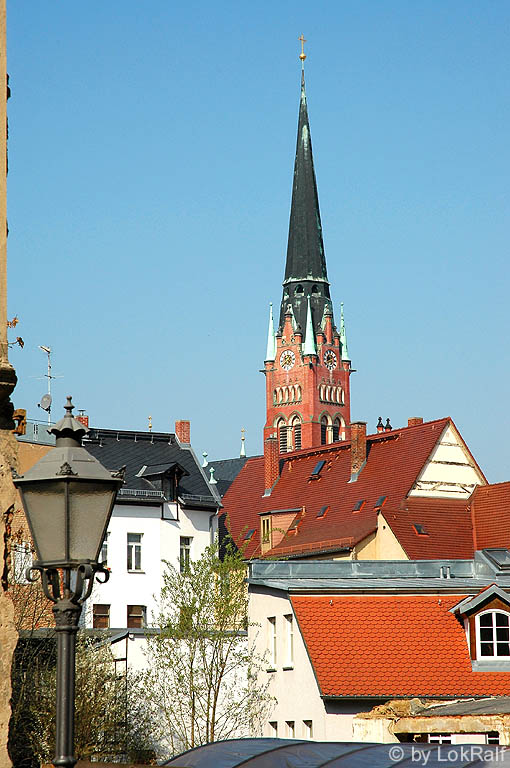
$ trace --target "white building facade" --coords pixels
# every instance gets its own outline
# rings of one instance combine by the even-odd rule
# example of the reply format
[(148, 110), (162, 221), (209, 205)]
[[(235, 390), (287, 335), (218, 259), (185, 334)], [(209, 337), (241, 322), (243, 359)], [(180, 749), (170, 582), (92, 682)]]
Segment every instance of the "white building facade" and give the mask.
[(182, 444), (174, 434), (147, 433), (92, 429), (83, 446), (110, 470), (126, 466), (125, 482), (118, 495), (103, 547), (101, 558), (112, 575), (105, 584), (96, 582), (84, 613), (85, 626), (92, 628), (111, 628), (139, 630), (153, 625), (157, 612), (158, 599), (167, 562), (177, 568), (184, 567), (188, 559), (197, 559), (214, 540), (220, 503), (215, 487), (210, 484), (189, 444)]

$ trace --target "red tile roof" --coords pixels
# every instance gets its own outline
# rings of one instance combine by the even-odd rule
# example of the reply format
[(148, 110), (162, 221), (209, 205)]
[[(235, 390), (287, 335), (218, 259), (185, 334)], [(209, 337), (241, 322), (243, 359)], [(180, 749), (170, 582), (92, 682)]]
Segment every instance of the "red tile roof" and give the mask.
[(292, 602), (322, 696), (434, 697), (510, 695), (510, 672), (473, 672), (464, 629), (449, 609), (465, 596), (333, 596), (292, 596)]
[(477, 486), (471, 498), (471, 510), (473, 523), (475, 548), (480, 549), (494, 547), (510, 547), (510, 482), (505, 482), (484, 486)]
[[(474, 555), (473, 535), (471, 515), (468, 507), (469, 501), (465, 499), (433, 499), (421, 497), (408, 497), (404, 503), (404, 508), (396, 512), (383, 509), (382, 514), (410, 560), (448, 558), (471, 559)], [(426, 532), (425, 536), (418, 534), (414, 525), (421, 525)]]
[[(451, 423), (449, 419), (441, 419), (367, 437), (367, 461), (356, 482), (349, 482), (351, 475), (350, 442), (339, 443), (310, 450), (304, 450), (285, 455), (281, 474), (270, 496), (264, 497), (264, 457), (258, 457), (248, 460), (223, 499), (224, 511), (233, 537), (239, 544), (248, 530), (255, 529), (255, 533), (247, 544), (246, 556), (260, 556), (260, 513), (281, 509), (304, 507), (304, 515), (296, 533), (285, 537), (268, 555), (275, 557), (302, 553), (308, 555), (320, 551), (333, 551), (354, 545), (376, 530), (377, 522), (376, 502), (382, 496), (386, 497), (382, 514), (397, 513), (445, 428)], [(465, 557), (467, 550), (464, 533), (457, 544), (451, 525), (441, 531), (449, 542), (448, 557)], [(316, 480), (310, 476), (319, 459), (327, 462)], [(420, 557), (434, 557), (422, 546), (416, 549)], [(330, 506), (325, 516), (317, 518), (317, 514), (324, 505)], [(362, 500), (366, 502), (360, 511), (354, 511), (357, 502)]]

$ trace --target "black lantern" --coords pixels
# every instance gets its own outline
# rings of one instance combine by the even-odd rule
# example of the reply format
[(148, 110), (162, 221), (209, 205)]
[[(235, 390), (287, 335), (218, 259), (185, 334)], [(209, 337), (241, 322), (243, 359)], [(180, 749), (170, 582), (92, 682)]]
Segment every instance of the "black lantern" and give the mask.
[(19, 489), (38, 558), (27, 575), (33, 582), (40, 574), (44, 592), (53, 603), (58, 641), (57, 654), (57, 716), (55, 766), (74, 766), (74, 677), (76, 633), (83, 603), (91, 594), (94, 578), (102, 573), (102, 581), (108, 581), (109, 573), (98, 561), (99, 555), (118, 491), (123, 482), (123, 470), (113, 473), (107, 470), (81, 446), (81, 441), (87, 430), (84, 425), (72, 416), (73, 405), (69, 396), (65, 407), (66, 415), (49, 431), (56, 435), (56, 446), (23, 476), (14, 476), (14, 484)]

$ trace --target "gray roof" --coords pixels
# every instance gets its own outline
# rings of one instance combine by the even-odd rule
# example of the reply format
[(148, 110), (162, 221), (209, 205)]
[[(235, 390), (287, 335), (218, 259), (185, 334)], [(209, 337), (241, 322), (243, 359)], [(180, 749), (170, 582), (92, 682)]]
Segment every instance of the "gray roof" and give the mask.
[(147, 476), (151, 473), (160, 473), (177, 465), (184, 471), (178, 485), (178, 494), (187, 504), (216, 509), (219, 505), (219, 499), (207, 481), (190, 446), (180, 444), (173, 433), (161, 433), (95, 429), (91, 429), (83, 442), (84, 447), (108, 469), (117, 469), (126, 465), (125, 483), (122, 489), (121, 499), (129, 491), (138, 492), (138, 498), (143, 499), (143, 492), (157, 493)]
[(249, 584), (253, 587), (263, 587), (289, 592), (370, 592), (392, 592), (399, 593), (440, 592), (452, 594), (475, 594), (493, 582), (504, 589), (510, 589), (510, 574), (506, 567), (506, 550), (480, 550), (472, 560), (369, 561), (333, 560), (254, 561), (249, 564)]
[(439, 768), (446, 765), (450, 768), (466, 768), (470, 766), (497, 765), (510, 766), (510, 750), (504, 751), (499, 746), (483, 746), (483, 758), (476, 753), (472, 753), (466, 745), (448, 745), (448, 752), (439, 746), (406, 743), (379, 744), (352, 742), (327, 742), (261, 738), (250, 738), (221, 741), (199, 747), (172, 758), (162, 765), (185, 768), (233, 768), (244, 765), (254, 768), (319, 768), (326, 765), (330, 768), (388, 768), (392, 766), (426, 765), (430, 768)]
[(243, 467), (247, 460), (247, 457), (239, 457), (235, 458), (208, 462), (208, 467), (214, 467), (214, 477), (217, 482), (217, 489), (222, 498)]
[(491, 698), (462, 701), (429, 707), (416, 711), (416, 717), (438, 717), (470, 715), (477, 715), (510, 714), (510, 697), (491, 697)]

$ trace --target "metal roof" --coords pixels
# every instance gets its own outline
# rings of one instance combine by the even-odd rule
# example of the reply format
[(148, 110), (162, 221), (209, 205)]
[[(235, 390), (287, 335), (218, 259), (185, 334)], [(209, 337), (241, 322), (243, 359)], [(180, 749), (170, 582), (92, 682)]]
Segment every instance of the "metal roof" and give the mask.
[(164, 765), (178, 768), (235, 768), (242, 765), (248, 768), (319, 768), (326, 765), (330, 768), (406, 768), (417, 765), (426, 765), (430, 768), (462, 768), (492, 765), (510, 766), (510, 751), (498, 746), (472, 745), (447, 745), (439, 746), (405, 743), (381, 744), (350, 742), (324, 742), (261, 738), (252, 738), (217, 742), (188, 751), (167, 761)]
[(395, 591), (401, 594), (436, 591), (460, 594), (469, 594), (478, 592), (491, 584), (496, 584), (506, 589), (510, 589), (510, 574), (505, 566), (506, 560), (501, 550), (485, 550), (475, 553), (473, 560), (451, 560), (445, 559), (409, 561), (375, 561), (371, 560), (355, 561), (348, 560), (254, 561), (249, 565), (249, 584), (253, 587), (259, 586), (289, 592), (360, 592)]

